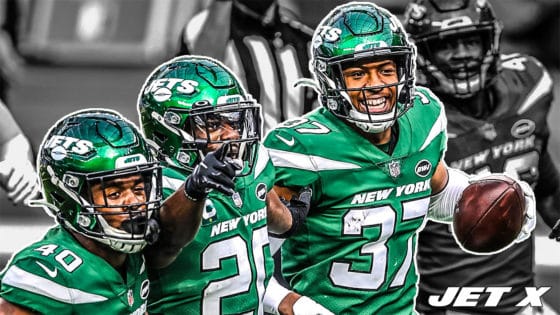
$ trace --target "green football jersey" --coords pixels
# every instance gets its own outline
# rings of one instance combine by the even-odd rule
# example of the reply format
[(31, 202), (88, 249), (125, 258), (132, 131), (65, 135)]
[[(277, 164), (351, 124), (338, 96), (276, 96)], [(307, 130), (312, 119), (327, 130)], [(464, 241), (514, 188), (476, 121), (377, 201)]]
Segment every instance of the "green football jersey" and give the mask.
[[(262, 304), (265, 288), (273, 272), (273, 261), (270, 253), (267, 226), (267, 217), (265, 200), (267, 192), (272, 188), (274, 177), (274, 169), (265, 149), (261, 147), (253, 172), (247, 176), (235, 178), (235, 193), (233, 197), (212, 191), (207, 198), (201, 226), (194, 240), (184, 248), (175, 261), (167, 268), (149, 270), (152, 287), (149, 299), (149, 314), (200, 314), (207, 315), (230, 314), (263, 314)], [(165, 197), (174, 192), (184, 181), (187, 175), (167, 166), (164, 170), (164, 189)]]
[(55, 226), (48, 231), (43, 239), (27, 247), (15, 254), (0, 276), (1, 285), (0, 296), (10, 302), (27, 308), (42, 314), (133, 314), (137, 315), (144, 314), (147, 308), (147, 300), (150, 288), (144, 259), (141, 253), (129, 255), (126, 262), (126, 280), (105, 260), (83, 248), (70, 233), (60, 226)]
[(297, 233), (284, 242), (282, 248), (282, 270), (285, 277), (295, 291), (310, 297), (336, 314), (413, 314), (417, 277), (415, 262), (416, 233), (423, 225), (427, 215), (431, 191), (430, 180), (446, 148), (446, 119), (440, 103), (428, 90), (418, 87), (413, 107), (398, 119), (398, 138), (392, 155), (386, 154), (324, 108), (320, 108), (298, 119), (285, 122), (269, 133), (264, 143), (276, 168), (276, 183), (281, 186), (296, 188), (310, 186), (313, 192), (309, 214)]

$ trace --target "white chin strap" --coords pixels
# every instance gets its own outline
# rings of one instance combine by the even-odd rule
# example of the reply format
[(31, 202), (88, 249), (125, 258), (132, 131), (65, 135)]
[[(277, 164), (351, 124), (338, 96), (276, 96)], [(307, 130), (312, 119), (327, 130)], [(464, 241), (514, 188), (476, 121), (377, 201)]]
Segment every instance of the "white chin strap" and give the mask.
[(134, 241), (130, 240), (122, 241), (124, 240), (106, 239), (99, 239), (99, 241), (106, 244), (114, 250), (120, 252), (130, 254), (139, 252), (144, 249), (147, 244), (146, 240), (136, 240)]
[(110, 226), (107, 222), (102, 216), (98, 215), (97, 218), (102, 227), (106, 237), (98, 237), (87, 235), (86, 236), (106, 245), (107, 245), (114, 250), (120, 252), (129, 253), (135, 253), (140, 251), (147, 245), (147, 241), (143, 238), (133, 239), (124, 239), (131, 235), (127, 232)]
[(64, 221), (64, 225), (68, 228), (90, 239), (92, 239), (100, 243), (104, 244), (108, 246), (112, 249), (119, 252), (123, 252), (129, 254), (140, 252), (147, 245), (147, 241), (143, 239), (133, 240), (119, 240), (108, 238), (97, 237), (83, 233), (70, 224)]
[[(369, 115), (358, 111), (354, 109), (350, 110), (349, 113), (350, 121), (363, 131), (369, 133), (380, 133), (390, 128), (394, 123), (395, 112), (397, 106), (395, 105), (391, 111), (387, 113), (383, 114), (373, 114)], [(366, 122), (369, 120), (373, 120), (373, 119), (381, 121), (379, 122)]]

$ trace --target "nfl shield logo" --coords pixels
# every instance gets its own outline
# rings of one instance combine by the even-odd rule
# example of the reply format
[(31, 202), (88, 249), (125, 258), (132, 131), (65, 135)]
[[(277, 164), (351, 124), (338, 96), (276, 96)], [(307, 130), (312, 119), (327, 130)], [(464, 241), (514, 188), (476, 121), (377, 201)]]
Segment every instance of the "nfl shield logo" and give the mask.
[(398, 177), (401, 173), (400, 165), (400, 161), (392, 161), (388, 164), (389, 172), (390, 176), (394, 178)]
[(484, 138), (490, 141), (493, 141), (497, 136), (497, 132), (493, 124), (487, 123), (486, 123), (481, 127), (480, 131), (483, 135)]
[(234, 203), (238, 208), (241, 208), (243, 204), (243, 202), (241, 198), (239, 193), (237, 192), (235, 192), (232, 196)]
[(134, 303), (134, 300), (133, 293), (131, 289), (129, 289), (128, 292), (127, 296), (128, 300), (129, 307), (130, 305), (131, 307)]

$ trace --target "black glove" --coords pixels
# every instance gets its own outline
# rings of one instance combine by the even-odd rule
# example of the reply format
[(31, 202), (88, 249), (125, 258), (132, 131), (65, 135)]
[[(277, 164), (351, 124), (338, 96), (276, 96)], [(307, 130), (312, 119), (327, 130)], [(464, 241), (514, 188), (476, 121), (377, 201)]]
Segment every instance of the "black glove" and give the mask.
[(309, 212), (312, 194), (312, 189), (309, 187), (303, 187), (299, 192), (298, 196), (292, 194), (292, 199), (288, 201), (281, 197), (279, 198), (284, 204), (290, 212), (292, 217), (292, 225), (289, 230), (281, 234), (277, 234), (272, 232), (269, 233), (277, 238), (287, 238), (295, 233), (303, 222), (304, 222)]
[(550, 240), (551, 239), (555, 239), (560, 242), (560, 219), (559, 219), (554, 226), (551, 231), (549, 235)]
[(206, 197), (211, 189), (215, 189), (229, 196), (233, 195), (234, 191), (234, 179), (236, 170), (240, 170), (242, 166), (237, 163), (232, 159), (226, 156), (230, 146), (229, 142), (223, 144), (218, 150), (208, 153), (202, 162), (196, 166), (192, 174), (186, 180), (184, 190), (187, 197), (192, 200), (198, 201)]

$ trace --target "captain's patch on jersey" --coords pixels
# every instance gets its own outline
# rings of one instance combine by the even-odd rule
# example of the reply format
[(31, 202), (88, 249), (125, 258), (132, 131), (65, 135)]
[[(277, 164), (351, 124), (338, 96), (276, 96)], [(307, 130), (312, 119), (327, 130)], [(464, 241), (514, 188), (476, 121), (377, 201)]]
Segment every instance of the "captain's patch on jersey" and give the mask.
[(203, 226), (212, 224), (212, 223), (217, 221), (218, 219), (218, 214), (216, 209), (213, 203), (210, 199), (206, 198), (205, 204), (202, 215), (202, 224)]

